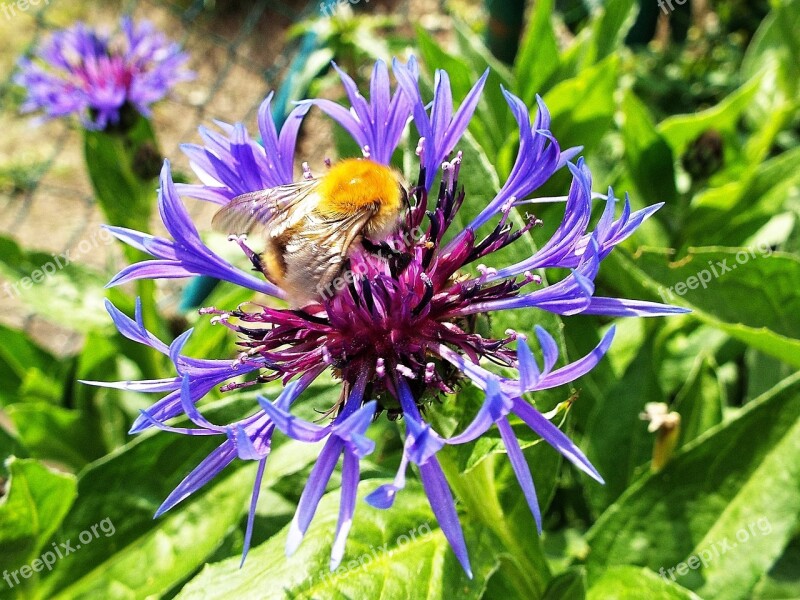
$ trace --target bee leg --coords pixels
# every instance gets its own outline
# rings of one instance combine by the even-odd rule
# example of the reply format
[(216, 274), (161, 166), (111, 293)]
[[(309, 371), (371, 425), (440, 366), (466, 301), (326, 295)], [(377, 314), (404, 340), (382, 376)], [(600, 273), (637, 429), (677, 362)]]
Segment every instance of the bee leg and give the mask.
[(253, 251), (245, 242), (247, 236), (229, 236), (229, 240), (234, 241), (237, 243), (250, 261), (256, 271), (266, 274), (263, 262), (260, 254)]
[(394, 249), (388, 243), (384, 241), (377, 244), (366, 238), (361, 238), (362, 247), (369, 252), (387, 260), (392, 274), (395, 277), (402, 273), (408, 266), (413, 258), (410, 255)]

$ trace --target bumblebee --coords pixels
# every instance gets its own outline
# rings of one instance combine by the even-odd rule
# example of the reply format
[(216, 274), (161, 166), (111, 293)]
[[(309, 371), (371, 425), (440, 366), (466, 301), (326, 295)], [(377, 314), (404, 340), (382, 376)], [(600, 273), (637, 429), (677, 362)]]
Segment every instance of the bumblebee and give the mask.
[(299, 307), (319, 299), (323, 290), (330, 289), (331, 282), (340, 275), (352, 250), (359, 245), (371, 250), (398, 229), (402, 212), (408, 200), (402, 177), (393, 169), (367, 159), (346, 159), (336, 164), (322, 177), (240, 195), (216, 213), (212, 222), (214, 228), (223, 233), (241, 235), (260, 228), (264, 230), (265, 248), (253, 263), (268, 279), (286, 291), (290, 304)]

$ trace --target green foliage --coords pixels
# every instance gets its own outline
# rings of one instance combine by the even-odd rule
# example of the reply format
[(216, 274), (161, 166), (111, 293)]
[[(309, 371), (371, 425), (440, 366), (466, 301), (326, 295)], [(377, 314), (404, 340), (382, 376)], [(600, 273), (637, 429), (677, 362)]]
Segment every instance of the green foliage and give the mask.
[[(491, 70), (485, 93), (464, 141), (461, 180), (468, 198), (453, 228), (466, 225), (496, 193), (511, 167), (519, 140), (500, 85), (521, 97), (535, 111), (538, 94), (552, 113), (552, 132), (563, 149), (580, 144), (594, 175), (593, 189), (629, 192), (634, 209), (662, 201), (666, 205), (604, 261), (597, 282), (597, 294), (673, 303), (693, 312), (670, 319), (609, 319), (587, 316), (559, 317), (539, 311), (505, 311), (480, 320), (479, 329), (501, 337), (508, 328), (528, 333), (539, 323), (555, 337), (562, 365), (589, 352), (613, 323), (617, 336), (605, 360), (575, 384), (527, 398), (577, 441), (606, 480), (604, 487), (587, 478), (513, 416), (510, 421), (534, 478), (545, 530), (539, 537), (496, 428), (474, 443), (445, 448), (438, 456), (456, 498), (475, 578), (463, 573), (413, 472), (390, 510), (370, 508), (362, 498), (395, 474), (403, 450), (398, 426), (382, 418), (369, 429), (377, 450), (364, 462), (356, 513), (341, 569), (329, 572), (330, 551), (339, 506), (340, 476), (335, 472), (303, 543), (293, 557), (283, 555), (290, 520), (320, 447), (296, 444), (276, 434), (264, 476), (251, 553), (240, 570), (246, 516), (256, 469), (252, 462), (236, 460), (212, 482), (156, 520), (152, 515), (174, 487), (226, 436), (188, 438), (159, 431), (130, 440), (126, 431), (139, 412), (159, 396), (84, 386), (76, 381), (174, 377), (170, 359), (113, 334), (101, 300), (108, 296), (125, 314), (133, 314), (133, 298), (123, 291), (102, 289), (109, 275), (71, 263), (26, 286), (21, 283), (56, 257), (0, 238), (0, 276), (11, 284), (14, 297), (54, 322), (67, 322), (86, 337), (82, 349), (69, 356), (56, 355), (23, 331), (0, 326), (0, 570), (17, 571), (65, 541), (75, 541), (103, 521), (111, 525), (74, 552), (1, 594), (24, 598), (437, 598), (587, 600), (646, 598), (673, 600), (800, 598), (800, 299), (800, 147), (799, 0), (778, 1), (758, 27), (753, 18), (767, 3), (718, 2), (719, 24), (691, 31), (687, 42), (633, 49), (622, 46), (638, 4), (630, 0), (595, 3), (574, 36), (567, 32), (553, 0), (535, 1), (513, 67), (498, 64), (471, 29), (457, 20), (447, 37), (417, 25), (414, 53), (422, 60), (422, 86), (429, 89), (435, 68), (449, 71), (456, 106), (487, 67)], [(99, 203), (113, 224), (146, 229), (158, 182), (133, 159), (156, 141), (148, 121), (138, 120), (125, 131), (85, 134), (86, 163)], [(300, 67), (290, 99), (307, 85), (332, 97), (331, 57), (363, 81), (373, 58), (401, 54), (408, 42), (393, 34), (396, 17), (347, 16), (348, 10), (295, 27), (293, 35), (314, 35), (317, 45)], [(467, 384), (429, 408), (426, 416), (444, 436), (460, 431), (479, 409), (484, 393)], [(195, 329), (184, 350), (191, 357), (232, 359), (236, 351), (234, 334), (203, 316), (185, 317)], [(518, 261), (536, 251), (563, 216), (563, 205), (533, 205), (545, 223), (487, 262), (490, 267)], [(226, 423), (254, 411), (253, 389), (221, 399), (216, 389), (200, 408), (212, 423)], [(680, 418), (666, 465), (655, 462), (665, 443), (640, 415), (656, 401)], [(293, 411), (312, 420), (338, 400), (339, 384), (331, 377), (314, 386)], [(175, 337), (155, 307), (154, 287), (143, 283), (135, 292), (143, 297), (147, 325), (167, 343)], [(0, 168), (0, 188), (23, 192), (36, 165)], [(221, 285), (207, 304), (230, 308), (253, 299), (247, 291)], [(413, 134), (394, 158), (408, 176), (415, 161)], [(565, 169), (536, 194), (564, 195), (570, 182)], [(342, 156), (358, 152), (339, 135), (336, 140)], [(273, 399), (281, 385), (274, 382), (257, 390)]]

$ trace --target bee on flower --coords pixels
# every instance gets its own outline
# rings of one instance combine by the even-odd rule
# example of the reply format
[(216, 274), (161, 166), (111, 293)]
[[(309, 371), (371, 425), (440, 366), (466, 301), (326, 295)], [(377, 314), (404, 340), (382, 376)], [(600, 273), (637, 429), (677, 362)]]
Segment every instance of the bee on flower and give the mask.
[[(175, 184), (167, 161), (160, 178), (159, 208), (170, 239), (110, 226), (115, 237), (155, 257), (124, 269), (111, 281), (112, 286), (142, 278), (179, 278), (205, 274), (287, 302), (241, 307), (210, 307), (200, 311), (235, 332), (242, 352), (237, 360), (188, 358), (181, 353), (190, 331), (168, 345), (146, 330), (138, 313), (133, 320), (109, 304), (109, 313), (123, 335), (171, 357), (178, 375), (165, 380), (93, 384), (165, 394), (134, 422), (132, 433), (154, 428), (185, 435), (218, 436), (221, 444), (182, 481), (158, 510), (159, 515), (188, 497), (235, 460), (254, 460), (258, 465), (245, 544), (249, 548), (256, 502), (273, 435), (324, 444), (300, 499), (288, 534), (287, 551), (291, 553), (301, 542), (334, 469), (342, 459), (341, 506), (332, 549), (331, 570), (340, 565), (355, 510), (361, 460), (374, 450), (367, 433), (376, 418), (403, 419), (405, 439), (401, 464), (394, 480), (371, 491), (365, 501), (387, 510), (404, 487), (409, 466), (417, 470), (433, 512), (466, 573), (472, 572), (452, 493), (436, 455), (445, 446), (472, 442), (496, 425), (539, 530), (541, 519), (532, 476), (508, 419), (515, 415), (576, 467), (601, 483), (602, 478), (577, 446), (526, 399), (526, 395), (572, 382), (595, 366), (612, 344), (613, 326), (590, 354), (556, 369), (559, 351), (552, 335), (537, 325), (529, 334), (510, 330), (494, 339), (475, 330), (476, 316), (501, 311), (548, 311), (559, 315), (656, 316), (680, 313), (684, 310), (658, 303), (596, 296), (594, 281), (603, 259), (658, 209), (658, 205), (633, 212), (626, 198), (617, 216), (618, 201), (610, 191), (597, 224), (590, 230), (593, 200), (591, 174), (576, 149), (562, 150), (549, 131), (550, 117), (541, 100), (534, 119), (520, 98), (503, 91), (519, 130), (519, 149), (509, 177), (492, 197), (470, 200), (482, 210), (464, 227), (451, 232), (470, 189), (458, 186), (462, 170), (471, 168), (458, 148), (480, 99), (488, 73), (483, 74), (455, 111), (447, 72), (436, 71), (432, 102), (422, 97), (416, 60), (406, 63), (394, 62), (395, 90), (384, 62), (375, 63), (368, 101), (348, 75), (337, 68), (351, 107), (320, 98), (298, 103), (279, 133), (270, 116), (271, 95), (262, 104), (257, 121), (263, 145), (252, 139), (243, 124), (221, 125), (221, 131), (200, 130), (205, 143), (184, 148), (203, 185)], [(523, 259), (496, 269), (483, 266), (482, 261), (533, 232), (540, 221), (532, 216), (515, 228), (512, 215), (518, 206), (536, 202), (532, 194), (557, 171), (567, 168), (572, 176), (563, 219), (552, 237)], [(363, 156), (333, 164), (327, 172), (294, 177), (295, 146), (301, 121), (314, 106), (340, 124), (361, 147)], [(222, 427), (205, 420), (196, 404), (212, 389), (246, 389), (279, 379), (285, 386), (273, 400), (253, 393), (254, 415)], [(256, 271), (255, 276), (229, 263), (204, 244), (181, 199), (196, 198), (219, 205), (216, 226), (232, 236)], [(458, 404), (457, 386), (476, 385), (486, 396), (473, 422), (449, 437), (439, 434), (425, 418), (426, 409), (437, 397)], [(329, 408), (330, 422), (308, 423), (292, 414), (308, 387), (327, 370), (342, 384), (339, 401)], [(418, 172), (399, 175), (388, 166), (410, 122), (417, 139)], [(545, 285), (537, 270), (566, 269), (570, 274), (552, 285)], [(193, 427), (175, 427), (166, 423), (176, 416), (188, 416)], [(263, 239), (264, 253), (250, 246)], [(237, 381), (255, 371), (259, 378)]]

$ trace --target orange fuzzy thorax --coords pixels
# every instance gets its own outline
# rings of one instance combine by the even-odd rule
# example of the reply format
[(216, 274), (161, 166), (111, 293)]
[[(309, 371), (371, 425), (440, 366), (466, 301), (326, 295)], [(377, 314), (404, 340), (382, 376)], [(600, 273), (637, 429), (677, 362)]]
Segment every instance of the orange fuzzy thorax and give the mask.
[(402, 196), (398, 176), (393, 169), (367, 159), (346, 159), (334, 165), (322, 179), (317, 192), (321, 198), (318, 210), (327, 217), (340, 218), (356, 213), (366, 205), (375, 204), (379, 205), (379, 210), (365, 229), (365, 233), (370, 236), (387, 232), (393, 226), (402, 208)]

